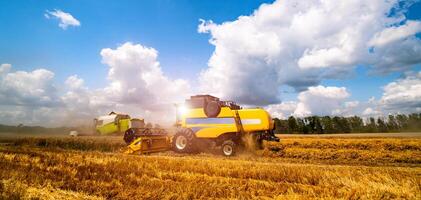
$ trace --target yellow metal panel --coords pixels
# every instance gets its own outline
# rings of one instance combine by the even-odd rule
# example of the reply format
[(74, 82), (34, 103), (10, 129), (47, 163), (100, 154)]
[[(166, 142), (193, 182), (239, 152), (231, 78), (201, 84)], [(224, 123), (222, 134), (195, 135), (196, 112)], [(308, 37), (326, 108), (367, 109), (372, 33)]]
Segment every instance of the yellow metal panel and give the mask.
[(130, 154), (132, 153), (139, 152), (140, 154), (145, 153), (159, 152), (168, 150), (170, 148), (171, 138), (172, 137), (166, 136), (141, 136), (132, 142), (128, 147), (128, 149), (124, 152)]
[(119, 121), (119, 123), (120, 127), (119, 127), (121, 132), (125, 132), (129, 127), (130, 119), (123, 119)]
[(106, 124), (95, 127), (97, 128), (95, 129), (101, 133), (101, 135), (107, 135), (111, 134), (116, 133), (119, 131), (121, 132), (125, 132), (129, 127), (129, 125), (130, 119), (121, 119), (123, 120), (119, 120), (119, 125), (117, 125), (113, 122)]
[(244, 109), (238, 111), (241, 119), (244, 131), (249, 132), (254, 131), (258, 131), (269, 130), (273, 128), (273, 122), (268, 112), (262, 109)]
[(215, 138), (225, 133), (233, 132), (237, 132), (237, 129), (235, 125), (226, 125), (224, 126), (219, 125), (215, 126), (212, 126), (203, 128), (196, 132), (196, 137), (203, 138)]
[(105, 135), (117, 132), (118, 130), (118, 128), (114, 123), (113, 121), (112, 123), (110, 123), (103, 125), (97, 127), (96, 130), (100, 132), (103, 135)]
[[(182, 116), (181, 123), (182, 127), (191, 128), (196, 131), (197, 129), (196, 136), (200, 138), (215, 138), (225, 133), (238, 131), (234, 118), (236, 117), (236, 110), (232, 110), (228, 107), (222, 107), (219, 115), (215, 118), (207, 118), (204, 112), (204, 108), (189, 109)], [(246, 109), (238, 110), (238, 114), (241, 120), (242, 125), (245, 132), (261, 131), (269, 130), (273, 129), (273, 123), (269, 113), (263, 109), (257, 108), (255, 109)]]

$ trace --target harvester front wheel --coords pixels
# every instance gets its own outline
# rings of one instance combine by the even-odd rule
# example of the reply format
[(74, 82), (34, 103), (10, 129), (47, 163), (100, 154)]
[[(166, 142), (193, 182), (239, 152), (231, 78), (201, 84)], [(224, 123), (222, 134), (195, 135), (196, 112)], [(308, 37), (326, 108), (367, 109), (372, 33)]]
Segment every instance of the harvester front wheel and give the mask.
[(221, 148), (222, 154), (225, 156), (234, 156), (236, 152), (236, 145), (234, 141), (230, 140), (226, 140), (222, 143)]
[(172, 140), (172, 145), (175, 152), (180, 153), (190, 153), (194, 152), (195, 147), (194, 146), (194, 134), (192, 130), (190, 129), (182, 129), (175, 134)]

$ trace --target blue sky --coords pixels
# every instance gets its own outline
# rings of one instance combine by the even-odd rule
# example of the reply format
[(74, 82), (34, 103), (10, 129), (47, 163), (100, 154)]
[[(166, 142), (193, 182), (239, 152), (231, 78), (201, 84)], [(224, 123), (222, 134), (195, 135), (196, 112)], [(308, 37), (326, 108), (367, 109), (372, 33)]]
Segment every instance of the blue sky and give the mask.
[[(107, 67), (102, 64), (99, 53), (101, 49), (107, 47), (111, 48), (128, 41), (153, 47), (159, 51), (159, 60), (164, 72), (169, 76), (175, 78), (196, 79), (199, 72), (206, 67), (214, 48), (208, 41), (210, 35), (197, 33), (197, 27), (200, 19), (210, 19), (217, 23), (234, 20), (242, 15), (249, 15), (263, 3), (270, 3), (274, 0), (242, 0), (220, 1), (206, 0), (202, 1), (180, 0), (106, 1), (107, 3), (100, 1), (47, 1), (0, 1), (0, 26), (4, 31), (0, 31), (0, 61), (4, 63), (12, 63), (14, 70), (31, 70), (41, 67), (51, 70), (56, 74), (57, 81), (62, 82), (70, 75), (77, 74), (84, 79), (88, 87), (95, 88), (105, 85), (106, 81)], [(322, 83), (348, 87), (351, 91), (355, 91), (353, 97), (357, 100), (363, 100), (373, 96), (379, 97), (381, 93), (380, 87), (400, 76), (400, 72), (379, 76), (367, 76), (367, 69), (359, 68), (353, 79), (345, 80), (324, 80)], [(73, 15), (83, 24), (79, 27), (71, 28), (65, 31), (57, 27), (57, 21), (47, 19), (43, 16), (46, 10), (60, 9)], [(421, 3), (418, 2), (410, 7), (406, 15), (410, 19), (421, 19)], [(284, 100), (291, 100), (295, 98), (295, 94), (289, 95), (285, 93)]]
[[(7, 112), (0, 112), (0, 120), (21, 116), (23, 121), (27, 118), (35, 119), (32, 112), (29, 116), (27, 110), (48, 109), (53, 110), (55, 106), (49, 106), (43, 101), (47, 100), (72, 108), (65, 101), (77, 93), (81, 99), (87, 98), (86, 106), (98, 113), (98, 105), (92, 106), (99, 97), (94, 90), (116, 95), (104, 97), (103, 105), (111, 101), (114, 109), (133, 110), (129, 108), (121, 108), (117, 105), (132, 104), (140, 108), (139, 112), (145, 115), (151, 111), (150, 102), (130, 102), (134, 99), (142, 101), (141, 97), (131, 97), (126, 91), (137, 90), (149, 94), (161, 89), (136, 87), (118, 77), (108, 76), (110, 70), (122, 70), (122, 66), (112, 64), (122, 56), (127, 56), (129, 51), (135, 51), (138, 56), (152, 56), (152, 64), (159, 62), (158, 70), (163, 70), (164, 76), (156, 75), (164, 84), (176, 86), (179, 93), (188, 96), (197, 91), (210, 93), (248, 105), (268, 106), (275, 103), (275, 113), (289, 111), (280, 116), (302, 113), (326, 115), (333, 110), (343, 110), (342, 114), (356, 114), (336, 105), (358, 100), (360, 107), (353, 110), (364, 111), (381, 107), (377, 113), (399, 112), (395, 107), (403, 102), (408, 95), (414, 99), (406, 105), (419, 105), (418, 91), (411, 91), (411, 85), (417, 85), (421, 75), (415, 75), (420, 71), (421, 1), (401, 1), (396, 6), (382, 0), (364, 1), (360, 0), (340, 2), (336, 1), (252, 0), (179, 0), (67, 1), (18, 1), (0, 1), (0, 64), (10, 64), (12, 69), (9, 73), (13, 78), (18, 70), (29, 73), (9, 83), (0, 79), (0, 104)], [(45, 69), (41, 88), (34, 87), (27, 91), (21, 88), (18, 81), (29, 80), (36, 69)], [(47, 12), (60, 10), (71, 15), (80, 22), (80, 26), (59, 27), (59, 20)], [(327, 99), (329, 106), (324, 109), (330, 112), (317, 112), (316, 106), (304, 101), (313, 98)], [(397, 98), (389, 96), (396, 92), (392, 86), (388, 91), (383, 88), (393, 82), (406, 85)], [(345, 36), (356, 42), (348, 44), (356, 48), (349, 52), (340, 38)], [(133, 71), (143, 75), (146, 67), (133, 61)], [(48, 91), (51, 83), (58, 92), (33, 95), (32, 90)], [(372, 49), (369, 45), (375, 39), (384, 43), (374, 43), (376, 55), (365, 54)], [(362, 15), (371, 15), (378, 18), (359, 23)], [(73, 80), (75, 91), (66, 89), (66, 80)], [(127, 84), (116, 92), (111, 87), (117, 83)], [(317, 92), (334, 94), (335, 102), (329, 95), (313, 97)], [(337, 7), (345, 6), (345, 11), (329, 10), (331, 4)], [(332, 60), (328, 56), (339, 49), (339, 55)], [(158, 52), (157, 59), (148, 51), (150, 47)], [(331, 77), (317, 76), (330, 69)], [(111, 50), (107, 56), (101, 55), (101, 51), (107, 48)], [(151, 84), (147, 80), (133, 79), (141, 84)], [(400, 110), (421, 109), (421, 107), (404, 107)], [(372, 97), (380, 101), (373, 104), (367, 102)], [(373, 66), (377, 66), (386, 73), (377, 73)], [(316, 34), (326, 30), (331, 31), (325, 36)], [(383, 22), (389, 20), (398, 22), (391, 25)], [(15, 95), (10, 101), (1, 97)], [(291, 105), (276, 104), (293, 101)], [(53, 78), (48, 78), (48, 72), (54, 73)], [(330, 21), (335, 17), (343, 19), (338, 21)], [(206, 87), (205, 83), (213, 83), (212, 87)], [(315, 17), (313, 10), (321, 11)], [(160, 99), (155, 94), (150, 99)], [(284, 26), (285, 19), (291, 26)], [(12, 113), (17, 107), (20, 113)], [(127, 74), (129, 80), (135, 75)], [(351, 32), (354, 25), (357, 33)], [(400, 12), (405, 18), (398, 18)], [(298, 21), (296, 28), (291, 25)], [(266, 2), (267, 7), (259, 7)], [(176, 101), (170, 97), (167, 101)], [(110, 59), (103, 63), (104, 58)], [(345, 78), (340, 73), (347, 74)]]
[[(261, 3), (270, 1), (242, 1), (238, 0), (228, 1), (194, 1), (182, 0), (178, 1), (166, 0), (145, 0), (143, 1), (100, 1), (0, 1), (0, 25), (5, 31), (0, 31), (0, 61), (13, 64), (14, 70), (30, 70), (41, 67), (52, 70), (61, 82), (70, 75), (76, 74), (85, 79), (86, 84), (90, 87), (102, 87), (106, 82), (107, 67), (101, 64), (100, 50), (107, 47), (111, 48), (128, 41), (152, 47), (159, 51), (159, 60), (164, 71), (169, 77), (179, 78), (194, 79), (201, 70), (207, 66), (207, 62), (213, 51), (214, 47), (208, 43), (209, 36), (205, 34), (198, 34), (197, 29), (200, 18), (212, 20), (219, 23), (229, 20), (235, 20), (238, 16), (251, 14)], [(57, 21), (44, 18), (45, 10), (60, 9), (71, 14), (81, 22), (82, 26), (70, 28), (64, 31), (57, 26)]]

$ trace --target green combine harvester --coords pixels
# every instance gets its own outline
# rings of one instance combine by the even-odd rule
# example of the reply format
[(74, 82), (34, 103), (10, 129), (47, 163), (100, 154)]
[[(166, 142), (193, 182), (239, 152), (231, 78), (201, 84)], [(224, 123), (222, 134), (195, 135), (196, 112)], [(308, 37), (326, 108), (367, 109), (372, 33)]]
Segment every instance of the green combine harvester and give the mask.
[(96, 118), (94, 120), (94, 130), (96, 135), (119, 135), (124, 134), (125, 131), (129, 129), (130, 121), (132, 120), (129, 115), (125, 114), (120, 114), (113, 112), (110, 113), (110, 114)]

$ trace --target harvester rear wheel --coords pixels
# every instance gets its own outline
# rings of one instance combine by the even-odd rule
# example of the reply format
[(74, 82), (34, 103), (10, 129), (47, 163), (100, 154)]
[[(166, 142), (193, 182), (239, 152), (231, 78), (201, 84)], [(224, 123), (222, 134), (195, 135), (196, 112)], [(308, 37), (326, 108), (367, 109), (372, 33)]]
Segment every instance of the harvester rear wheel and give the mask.
[(226, 140), (222, 143), (221, 147), (221, 151), (224, 156), (234, 156), (236, 152), (236, 145), (234, 141), (230, 140)]
[(190, 129), (181, 129), (175, 134), (172, 140), (172, 145), (175, 152), (180, 153), (193, 153), (195, 150), (194, 138), (194, 134), (192, 130)]

